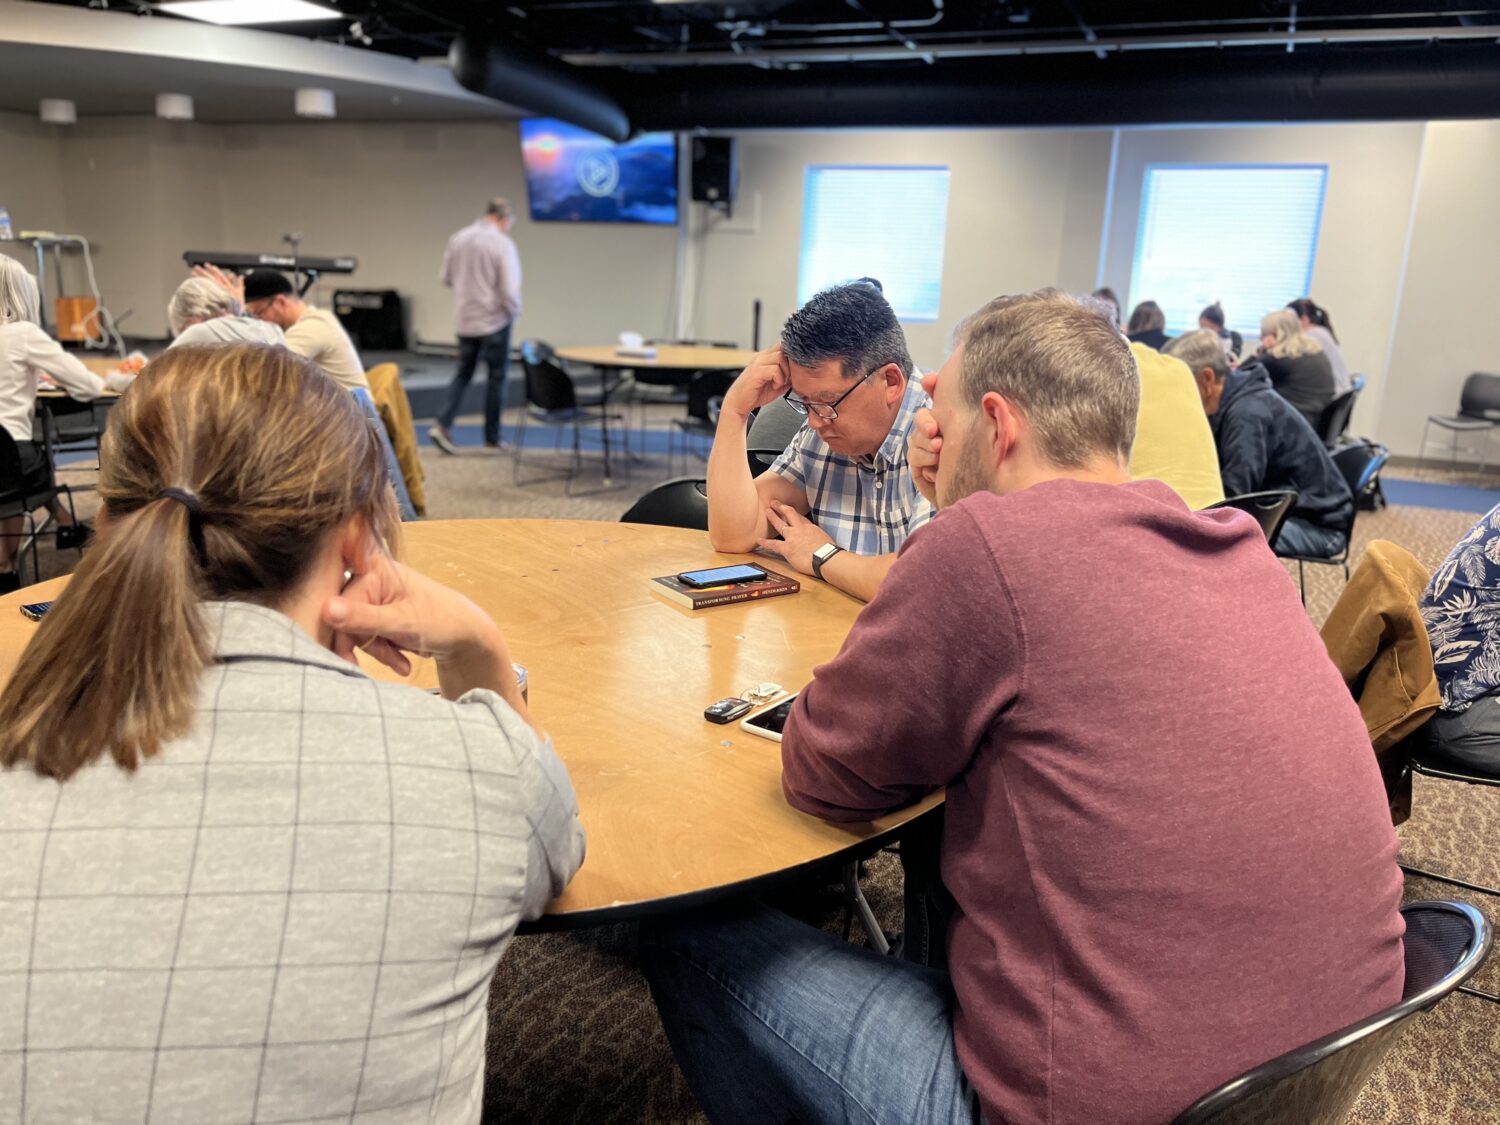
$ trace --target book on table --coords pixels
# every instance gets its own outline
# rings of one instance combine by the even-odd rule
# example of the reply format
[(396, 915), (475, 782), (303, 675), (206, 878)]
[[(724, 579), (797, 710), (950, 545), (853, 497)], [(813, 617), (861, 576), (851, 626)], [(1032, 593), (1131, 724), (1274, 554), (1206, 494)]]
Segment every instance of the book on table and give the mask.
[(693, 610), (793, 594), (800, 590), (800, 581), (768, 570), (766, 578), (717, 586), (695, 587), (683, 583), (676, 574), (650, 579), (653, 592), (677, 604)]

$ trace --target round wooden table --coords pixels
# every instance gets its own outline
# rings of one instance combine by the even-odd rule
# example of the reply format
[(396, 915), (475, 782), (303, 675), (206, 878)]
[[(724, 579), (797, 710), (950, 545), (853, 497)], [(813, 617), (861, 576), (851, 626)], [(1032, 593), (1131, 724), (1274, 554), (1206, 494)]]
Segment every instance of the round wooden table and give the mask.
[[(406, 559), (413, 567), (473, 599), (499, 622), (515, 660), (528, 668), (530, 708), (569, 768), (588, 835), (587, 860), (537, 929), (590, 925), (676, 909), (771, 884), (813, 866), (831, 865), (895, 836), (900, 827), (940, 802), (940, 794), (867, 825), (835, 825), (793, 810), (781, 795), (779, 744), (702, 719), (707, 704), (768, 680), (795, 691), (810, 680), (813, 667), (835, 656), (861, 606), (834, 588), (805, 577), (798, 595), (696, 611), (687, 610), (651, 593), (650, 578), (745, 559), (715, 554), (703, 532), (593, 521), (473, 520), (406, 524)], [(0, 682), (9, 677), (36, 626), (18, 613), (18, 605), (54, 598), (67, 582), (58, 578), (0, 598)], [(423, 688), (437, 684), (430, 662), (419, 662), (411, 680)], [(383, 667), (371, 674), (393, 680)]]
[(708, 347), (654, 346), (654, 357), (623, 353), (618, 345), (564, 347), (556, 349), (556, 355), (565, 360), (607, 368), (626, 368), (635, 370), (690, 371), (740, 369), (748, 365), (756, 353), (751, 350)]

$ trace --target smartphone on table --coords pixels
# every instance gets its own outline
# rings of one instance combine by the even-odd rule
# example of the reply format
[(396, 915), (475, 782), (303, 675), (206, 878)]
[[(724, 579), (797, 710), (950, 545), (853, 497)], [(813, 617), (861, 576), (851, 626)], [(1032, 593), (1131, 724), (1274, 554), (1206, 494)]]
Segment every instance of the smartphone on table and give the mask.
[(684, 585), (695, 588), (704, 588), (764, 580), (768, 577), (768, 572), (761, 567), (749, 564), (741, 564), (679, 573), (676, 577)]
[(37, 603), (25, 604), (19, 607), (22, 615), (33, 621), (40, 621), (55, 603), (51, 601)]
[(741, 728), (750, 733), (778, 742), (782, 741), (782, 733), (798, 693), (793, 693), (774, 706), (743, 719), (740, 724)]

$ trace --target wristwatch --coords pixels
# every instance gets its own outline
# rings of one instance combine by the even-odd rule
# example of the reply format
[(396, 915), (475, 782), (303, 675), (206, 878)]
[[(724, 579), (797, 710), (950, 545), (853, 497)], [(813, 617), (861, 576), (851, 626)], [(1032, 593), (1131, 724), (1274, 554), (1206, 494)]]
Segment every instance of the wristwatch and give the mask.
[(820, 580), (824, 580), (822, 570), (823, 566), (833, 557), (845, 549), (833, 543), (828, 543), (816, 549), (812, 555), (812, 567), (814, 576)]

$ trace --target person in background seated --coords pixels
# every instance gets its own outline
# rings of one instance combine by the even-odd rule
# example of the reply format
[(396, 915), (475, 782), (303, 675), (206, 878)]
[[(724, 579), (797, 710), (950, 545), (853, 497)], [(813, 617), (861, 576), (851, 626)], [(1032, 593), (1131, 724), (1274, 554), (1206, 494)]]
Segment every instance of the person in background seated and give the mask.
[[(916, 378), (902, 329), (877, 282), (866, 279), (821, 291), (787, 321), (778, 344), (758, 354), (725, 395), (708, 464), (709, 532), (714, 549), (732, 554), (759, 548), (778, 554), (800, 572), (816, 576), (865, 601), (872, 597), (906, 537), (932, 517), (933, 509), (914, 486), (907, 461), (907, 441), (916, 412), (929, 401)], [(751, 413), (780, 396), (809, 420), (769, 469), (753, 478), (748, 463), (746, 436)]]
[(1214, 335), (1202, 329), (1174, 340), (1167, 353), (1185, 363), (1194, 374), (1217, 446), (1223, 488), (1227, 497), (1268, 490), (1296, 489), (1298, 498), (1273, 547), (1278, 553), (1330, 559), (1348, 547), (1346, 530), (1355, 504), (1347, 482), (1305, 417), (1273, 389), (1266, 367), (1253, 358), (1232, 372)]
[(1449, 554), (1424, 592), (1420, 606), (1433, 651), (1436, 676), (1442, 702), (1429, 727), (1433, 747), (1441, 758), (1456, 769), (1493, 775), (1500, 771), (1500, 509), (1498, 505), (1479, 520)]
[[(783, 790), (794, 808), (836, 822), (863, 823), (947, 786), (941, 873), (958, 906), (947, 942), (949, 973), (868, 952), (763, 907), (737, 906), (687, 921), (665, 920), (643, 933), (644, 964), (674, 1053), (712, 1121), (1049, 1122), (1053, 1125), (1161, 1123), (1231, 1076), (1397, 1002), (1403, 987), (1401, 875), (1382, 785), (1360, 713), (1253, 519), (1233, 510), (1194, 514), (1161, 482), (1129, 482), (1126, 466), (1138, 407), (1133, 364), (1119, 331), (1074, 298), (1051, 291), (995, 300), (958, 326), (952, 356), (928, 383), (935, 403), (913, 434), (912, 471), (941, 512), (906, 548), (832, 660), (796, 699), (782, 741)], [(1187, 701), (1181, 685), (1214, 668), (1214, 690)], [(1065, 558), (1040, 544), (1076, 544)]]
[(363, 364), (352, 341), (332, 311), (312, 307), (297, 295), (291, 280), (285, 274), (273, 269), (256, 269), (244, 277), (242, 293), (246, 313), (280, 327), (285, 334), (285, 344), (291, 350), (311, 360), (340, 385), (349, 390), (369, 388)]
[(507, 199), (496, 197), (489, 202), (484, 215), (450, 237), (442, 261), (440, 280), (454, 291), (455, 329), (459, 344), (459, 363), (444, 405), (428, 435), (435, 446), (445, 454), (459, 453), (450, 431), (482, 355), (487, 368), (487, 382), (484, 409), (484, 442), (491, 449), (501, 449), (500, 421), (513, 326), (521, 309), (521, 266), (517, 248), (509, 235), (514, 213)]
[(274, 324), (244, 314), (243, 304), (233, 283), (220, 270), (198, 267), (193, 275), (179, 285), (168, 304), (168, 319), (174, 338), (169, 347), (192, 345), (246, 342), (285, 346), (286, 340), (281, 328)]
[(1158, 479), (1172, 488), (1191, 509), (1198, 510), (1222, 501), (1224, 497), (1214, 437), (1202, 408), (1193, 374), (1182, 362), (1137, 342), (1129, 344), (1140, 381), (1140, 406), (1130, 461), (1132, 479)]
[(1297, 315), (1289, 309), (1279, 309), (1267, 314), (1261, 322), (1262, 346), (1258, 355), (1269, 375), (1273, 387), (1305, 417), (1316, 434), (1322, 412), (1335, 396), (1332, 366), (1317, 342), (1303, 333)]
[(1329, 361), (1334, 379), (1335, 395), (1342, 395), (1353, 389), (1352, 377), (1331, 324), (1331, 320), (1326, 310), (1317, 305), (1309, 298), (1300, 298), (1289, 303), (1287, 308), (1297, 314), (1303, 334), (1317, 343)]
[(1116, 326), (1120, 326), (1121, 314), (1121, 303), (1115, 291), (1110, 287), (1100, 287), (1093, 291), (1092, 297), (1097, 300), (1107, 302), (1112, 320)]
[[(0, 700), (0, 828), (7, 842), (6, 894), (27, 896), (26, 939), (13, 942), (10, 986), (33, 1040), (69, 1057), (108, 1058), (108, 1067), (0, 1067), (0, 1100), (44, 1121), (480, 1121), (489, 983), (519, 920), (537, 918), (582, 863), (585, 841), (567, 773), (521, 699), (504, 637), (479, 607), (389, 556), (398, 529), (377, 440), (351, 397), (306, 360), (280, 347), (175, 347), (150, 364), (111, 415), (101, 460), (101, 536), (27, 647)], [(370, 678), (352, 661), (355, 649), (405, 675), (411, 652), (434, 657), (442, 695)]]
[[(41, 326), (39, 289), (33, 276), (14, 259), (0, 255), (0, 423), (17, 445), (22, 479), (13, 483), (41, 490), (50, 478), (44, 443), (33, 437), (39, 373), (45, 373), (77, 401), (90, 402), (109, 390), (124, 390), (133, 377), (116, 373), (101, 379), (55, 342)], [(0, 594), (20, 588), (16, 566), (25, 520), (20, 515), (0, 520)], [(87, 541), (92, 529), (74, 522), (72, 515), (57, 502), (50, 509), (58, 524), (57, 545), (60, 549), (79, 547)]]
[(1212, 331), (1219, 339), (1224, 349), (1231, 366), (1237, 363), (1243, 348), (1243, 337), (1237, 332), (1226, 328), (1226, 318), (1220, 302), (1215, 302), (1201, 310), (1198, 323), (1201, 329)]
[(1139, 342), (1158, 351), (1170, 340), (1165, 331), (1165, 317), (1163, 311), (1156, 302), (1147, 300), (1138, 304), (1132, 312), (1126, 330), (1128, 339), (1132, 342)]

